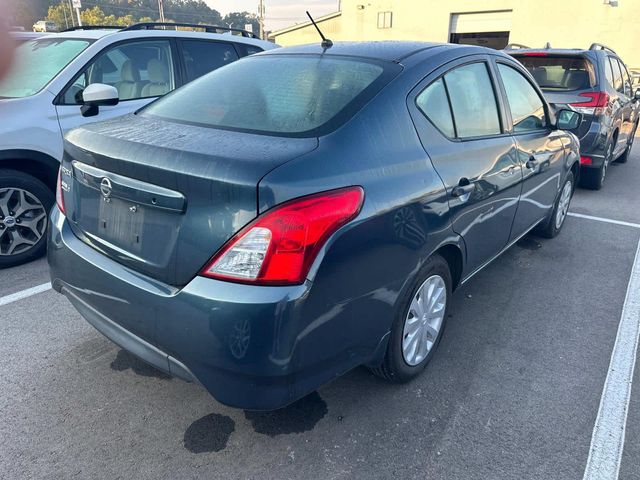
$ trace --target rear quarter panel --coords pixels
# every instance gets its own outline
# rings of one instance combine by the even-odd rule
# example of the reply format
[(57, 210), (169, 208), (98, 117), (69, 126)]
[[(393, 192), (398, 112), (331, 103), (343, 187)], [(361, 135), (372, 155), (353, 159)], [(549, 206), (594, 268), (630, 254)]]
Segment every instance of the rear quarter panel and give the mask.
[(399, 297), (422, 264), (440, 245), (459, 241), (451, 232), (444, 187), (420, 143), (406, 106), (406, 94), (415, 83), (399, 77), (350, 121), (334, 133), (320, 139), (317, 150), (275, 169), (259, 183), (259, 212), (290, 199), (317, 192), (358, 184), (366, 190), (363, 209), (357, 218), (337, 232), (328, 242), (312, 267), (309, 277), (312, 284), (290, 331), (296, 332), (290, 337), (292, 354), (300, 368), (309, 368), (313, 363), (340, 356), (348, 359), (344, 368), (368, 362), (393, 322)]

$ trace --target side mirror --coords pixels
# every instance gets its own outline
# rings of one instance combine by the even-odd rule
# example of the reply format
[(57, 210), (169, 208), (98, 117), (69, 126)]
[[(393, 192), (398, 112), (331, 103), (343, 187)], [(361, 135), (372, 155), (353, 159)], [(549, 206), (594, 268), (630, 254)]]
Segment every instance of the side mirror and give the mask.
[(87, 86), (82, 92), (83, 104), (81, 108), (81, 112), (84, 117), (94, 116), (98, 114), (100, 106), (113, 106), (119, 104), (119, 95), (117, 90), (115, 87), (108, 85), (99, 83), (95, 83)]
[(634, 97), (633, 97), (635, 101), (640, 101), (640, 87), (636, 89), (634, 93)]
[(556, 114), (557, 121), (556, 122), (556, 128), (563, 130), (572, 130), (577, 128), (580, 124), (582, 120), (582, 114), (578, 112), (572, 110), (564, 109), (560, 109)]

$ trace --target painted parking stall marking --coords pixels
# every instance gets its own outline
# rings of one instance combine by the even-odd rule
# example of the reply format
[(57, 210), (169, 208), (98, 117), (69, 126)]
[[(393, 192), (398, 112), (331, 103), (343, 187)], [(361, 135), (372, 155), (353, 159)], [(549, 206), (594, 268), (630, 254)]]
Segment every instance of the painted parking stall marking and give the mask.
[(4, 306), (9, 304), (26, 298), (45, 291), (51, 289), (51, 283), (47, 281), (47, 283), (32, 287), (15, 293), (0, 297), (0, 307)]
[(635, 228), (640, 228), (640, 224), (636, 223), (629, 222), (611, 219), (601, 217), (582, 214), (578, 213), (570, 212), (567, 215), (572, 217), (590, 220), (607, 223), (624, 226)]
[(583, 480), (614, 480), (618, 478), (624, 446), (626, 423), (632, 388), (632, 382), (640, 332), (640, 244), (639, 242), (627, 290), (615, 343), (601, 398), (599, 409), (594, 428), (587, 463), (584, 474)]

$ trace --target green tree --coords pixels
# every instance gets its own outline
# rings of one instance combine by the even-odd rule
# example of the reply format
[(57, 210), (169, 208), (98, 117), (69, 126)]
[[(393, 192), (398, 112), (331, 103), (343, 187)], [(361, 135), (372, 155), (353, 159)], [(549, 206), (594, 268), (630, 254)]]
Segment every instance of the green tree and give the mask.
[(231, 26), (231, 28), (245, 29), (245, 26), (249, 24), (253, 26), (253, 31), (257, 36), (259, 33), (259, 21), (257, 15), (251, 14), (245, 11), (246, 12), (232, 12), (226, 15), (222, 21), (225, 26)]
[(92, 8), (81, 11), (81, 19), (83, 25), (106, 25), (105, 14), (99, 6), (95, 6)]
[[(84, 9), (81, 13), (81, 17), (86, 24), (103, 24), (126, 25), (138, 22), (157, 21), (159, 16), (157, 0), (86, 0)], [(44, 18), (55, 22), (62, 28), (70, 27), (76, 20), (75, 11), (71, 12), (68, 0), (16, 0), (11, 7), (11, 16), (15, 25), (22, 25), (29, 30), (35, 22)], [(187, 23), (223, 24), (221, 14), (216, 10), (211, 8), (202, 0), (164, 0), (164, 11), (167, 21)], [(243, 20), (238, 22), (237, 28), (244, 28)]]
[(72, 27), (76, 21), (74, 15), (76, 14), (71, 9), (70, 5), (66, 2), (61, 2), (57, 5), (49, 7), (45, 20), (55, 22), (60, 30)]

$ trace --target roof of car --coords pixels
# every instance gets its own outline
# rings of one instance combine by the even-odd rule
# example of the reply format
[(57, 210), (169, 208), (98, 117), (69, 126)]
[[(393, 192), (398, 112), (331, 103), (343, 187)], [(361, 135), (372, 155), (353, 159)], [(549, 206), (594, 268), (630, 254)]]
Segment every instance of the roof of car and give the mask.
[(118, 31), (119, 30), (111, 29), (100, 30), (96, 29), (94, 30), (78, 30), (62, 32), (55, 34), (55, 38), (75, 38), (95, 40)]
[(510, 55), (525, 55), (533, 53), (537, 54), (541, 54), (546, 53), (550, 55), (582, 55), (596, 52), (598, 50), (593, 50), (577, 48), (569, 49), (571, 48), (518, 48), (516, 49), (505, 49), (504, 52)]
[(324, 49), (318, 40), (317, 43), (305, 45), (281, 48), (276, 51), (269, 53), (282, 54), (314, 54), (351, 56), (358, 57), (372, 58), (389, 61), (399, 61), (418, 52), (436, 47), (446, 45), (441, 43), (405, 41), (382, 41), (360, 42), (337, 42), (330, 48)]
[(161, 37), (179, 37), (215, 39), (255, 45), (259, 45), (265, 47), (267, 44), (277, 46), (271, 42), (268, 42), (263, 40), (245, 37), (228, 33), (214, 33), (198, 31), (176, 30), (154, 30), (150, 29), (130, 30), (124, 30), (115, 28), (95, 29), (80, 29), (69, 31), (65, 31), (55, 34), (55, 38), (66, 38), (96, 40), (108, 36), (126, 36), (126, 38), (137, 38), (142, 37), (146, 38)]

